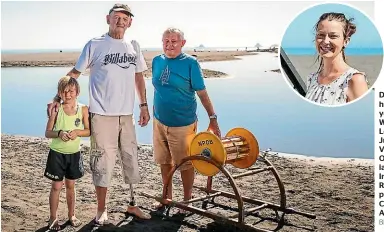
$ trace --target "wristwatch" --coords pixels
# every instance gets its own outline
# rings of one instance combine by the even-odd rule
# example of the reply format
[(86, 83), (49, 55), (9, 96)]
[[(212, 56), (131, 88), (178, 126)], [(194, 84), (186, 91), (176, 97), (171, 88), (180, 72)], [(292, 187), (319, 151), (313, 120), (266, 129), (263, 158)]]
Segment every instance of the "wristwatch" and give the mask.
[(217, 119), (217, 115), (215, 114), (211, 115), (208, 117), (211, 119)]
[(141, 103), (143, 104), (139, 104), (140, 109), (141, 108), (145, 106), (149, 106), (148, 105), (147, 103)]

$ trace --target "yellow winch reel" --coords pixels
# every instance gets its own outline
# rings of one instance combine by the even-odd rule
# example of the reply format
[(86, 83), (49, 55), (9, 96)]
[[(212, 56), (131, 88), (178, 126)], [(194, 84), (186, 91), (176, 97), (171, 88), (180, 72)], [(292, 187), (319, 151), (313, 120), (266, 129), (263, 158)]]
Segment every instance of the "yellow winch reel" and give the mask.
[[(212, 159), (221, 165), (230, 164), (238, 168), (244, 169), (253, 165), (256, 161), (259, 155), (259, 148), (257, 140), (251, 132), (243, 128), (233, 128), (221, 139), (212, 133), (210, 132), (200, 132), (193, 138), (190, 145), (189, 156), (201, 155)], [(215, 176), (220, 170), (215, 166), (202, 160), (192, 160), (191, 162), (196, 170), (204, 176)]]

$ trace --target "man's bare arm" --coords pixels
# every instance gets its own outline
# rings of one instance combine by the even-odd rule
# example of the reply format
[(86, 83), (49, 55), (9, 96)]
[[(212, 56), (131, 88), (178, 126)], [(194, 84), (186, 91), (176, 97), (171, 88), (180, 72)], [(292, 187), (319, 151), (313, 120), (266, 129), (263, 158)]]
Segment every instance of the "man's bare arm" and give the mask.
[(206, 90), (204, 89), (205, 90), (196, 91), (199, 97), (202, 104), (206, 110), (208, 115), (210, 118), (209, 125), (207, 130), (212, 132), (220, 138), (221, 138), (221, 134), (219, 126), (216, 117), (211, 118), (211, 116), (215, 115), (215, 112), (213, 108), (213, 105), (210, 99)]
[[(147, 104), (146, 94), (146, 90), (144, 77), (142, 72), (135, 74), (135, 79), (136, 89), (140, 104), (144, 104), (143, 103)], [(141, 105), (140, 108), (140, 114), (138, 124), (143, 127), (147, 125), (150, 119), (149, 111), (148, 109), (148, 105)]]
[(69, 76), (73, 78), (77, 78), (76, 79), (80, 76), (81, 72), (80, 72), (74, 68), (73, 67), (71, 71), (67, 73), (67, 76)]
[(135, 79), (136, 89), (140, 104), (142, 103), (146, 103), (147, 102), (146, 95), (146, 90), (144, 77), (142, 72), (135, 74)]
[(210, 99), (206, 90), (205, 89), (203, 90), (197, 91), (197, 95), (198, 95), (200, 99), (202, 104), (206, 110), (208, 114), (208, 116), (210, 116), (215, 114), (212, 103), (211, 103)]

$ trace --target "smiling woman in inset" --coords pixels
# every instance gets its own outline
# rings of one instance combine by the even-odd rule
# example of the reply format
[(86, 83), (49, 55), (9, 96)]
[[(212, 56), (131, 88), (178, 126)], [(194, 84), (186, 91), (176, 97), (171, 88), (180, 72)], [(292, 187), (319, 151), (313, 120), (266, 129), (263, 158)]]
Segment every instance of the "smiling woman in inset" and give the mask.
[(343, 13), (324, 13), (315, 26), (316, 34), (315, 44), (318, 55), (318, 61), (320, 58), (320, 65), (318, 71), (312, 74), (308, 77), (306, 98), (317, 103), (327, 105), (338, 105), (353, 101), (363, 95), (368, 89), (367, 81), (365, 74), (351, 67), (346, 63), (345, 52), (345, 48), (348, 44), (352, 35), (356, 32), (356, 25), (352, 23), (352, 19), (347, 19)]

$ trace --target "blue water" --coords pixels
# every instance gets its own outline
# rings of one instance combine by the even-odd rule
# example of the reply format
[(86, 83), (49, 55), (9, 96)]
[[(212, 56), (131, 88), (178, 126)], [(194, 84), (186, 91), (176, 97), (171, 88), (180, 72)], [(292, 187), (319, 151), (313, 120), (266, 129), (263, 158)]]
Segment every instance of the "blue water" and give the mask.
[[(374, 94), (370, 93), (362, 99), (352, 104), (342, 107), (333, 108), (316, 106), (304, 100), (291, 89), (281, 75), (270, 70), (279, 68), (277, 54), (267, 54), (244, 56), (242, 60), (230, 61), (201, 63), (202, 67), (222, 71), (230, 74), (232, 78), (220, 79), (206, 79), (207, 88), (217, 114), (223, 135), (234, 127), (243, 127), (251, 131), (257, 138), (261, 149), (271, 148), (276, 151), (313, 156), (373, 158), (374, 150)], [(37, 67), (35, 68), (2, 68), (1, 72), (2, 90), (2, 133), (38, 136), (44, 136), (46, 121), (46, 104), (54, 95), (58, 78), (69, 71), (69, 67)], [(152, 133), (152, 124), (144, 128), (136, 128), (139, 143), (151, 143)], [(79, 79), (81, 89), (80, 101), (88, 104), (88, 77), (82, 75)], [(198, 112), (199, 122), (198, 131), (206, 130), (208, 123), (207, 115), (203, 107), (199, 103)], [(152, 105), (153, 91), (151, 80), (146, 80), (149, 105)], [(138, 106), (134, 112), (138, 114)]]
[[(348, 48), (348, 46), (345, 50), (345, 54), (348, 55), (383, 55), (383, 48)], [(284, 48), (283, 46), (285, 53), (286, 51), (287, 55), (315, 55), (317, 54), (315, 48), (294, 48), (290, 47)]]

